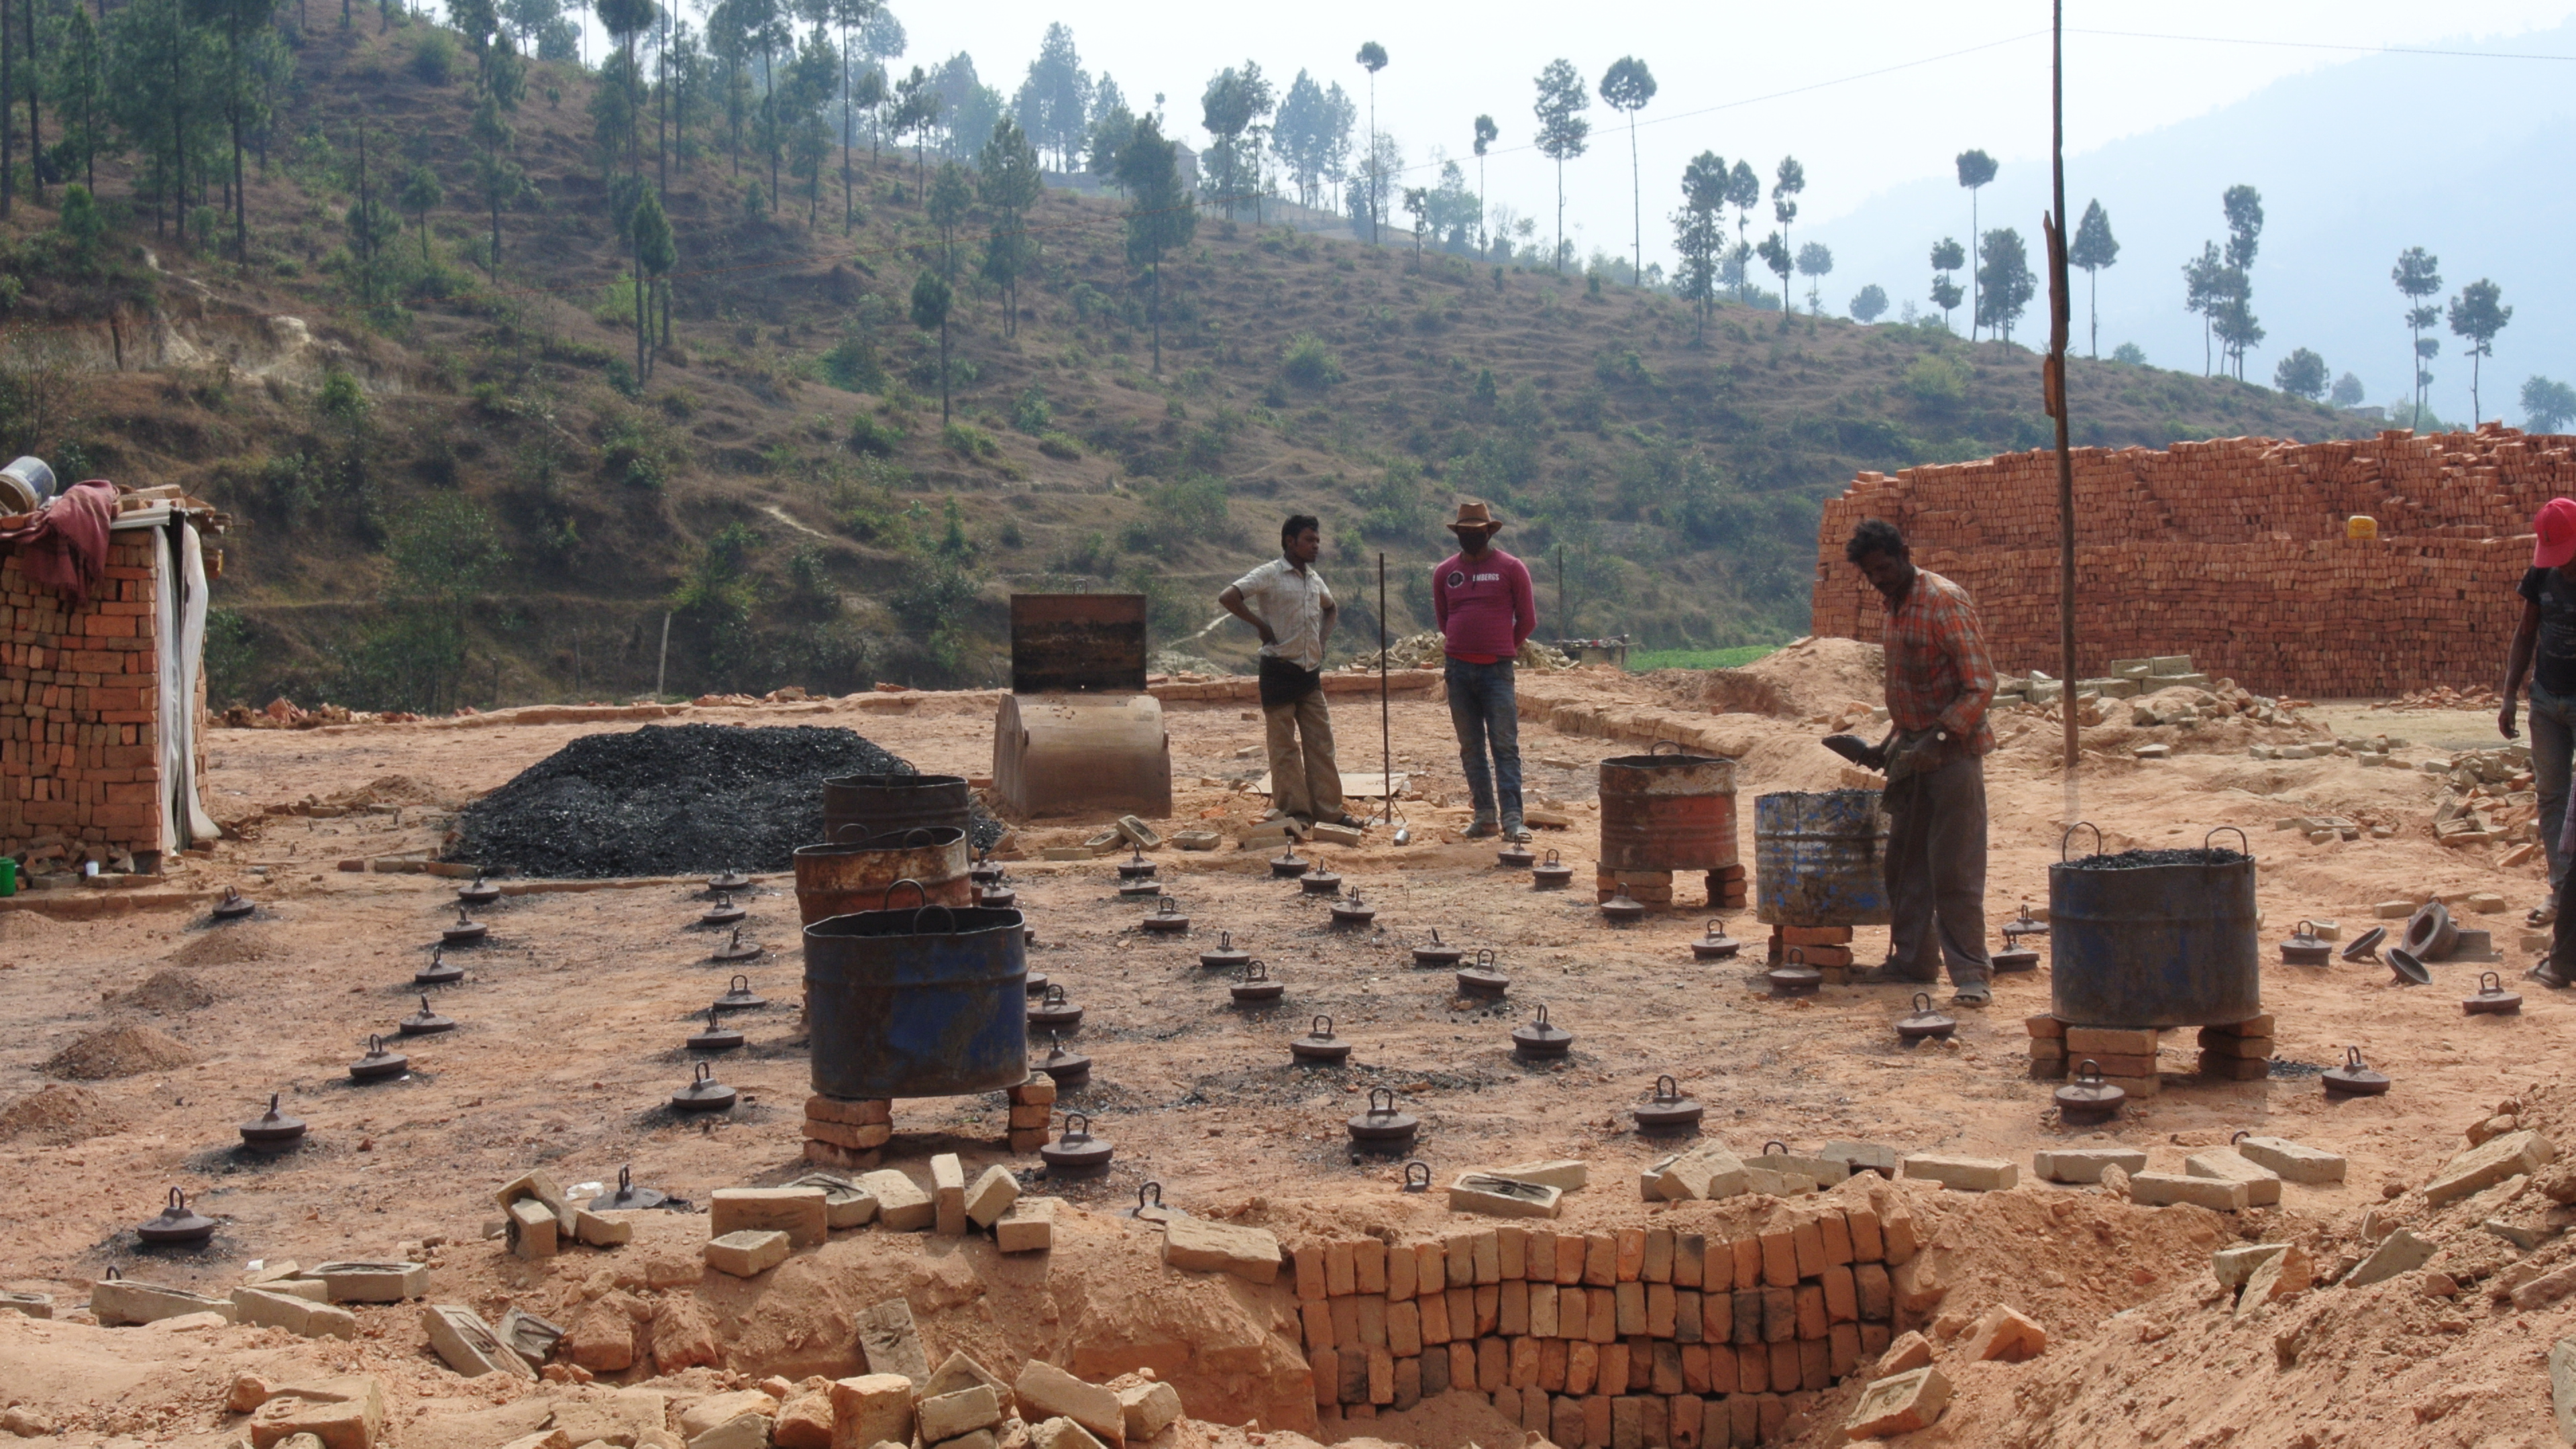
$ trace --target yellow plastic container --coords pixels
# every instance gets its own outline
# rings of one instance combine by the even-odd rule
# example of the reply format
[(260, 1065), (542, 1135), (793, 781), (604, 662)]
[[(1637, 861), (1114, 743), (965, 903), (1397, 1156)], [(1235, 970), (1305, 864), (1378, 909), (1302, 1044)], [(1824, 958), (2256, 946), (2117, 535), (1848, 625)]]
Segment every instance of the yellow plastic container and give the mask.
[(2376, 519), (2367, 515), (2353, 515), (2347, 518), (2346, 528), (2348, 540), (2368, 541), (2377, 539), (2378, 533)]

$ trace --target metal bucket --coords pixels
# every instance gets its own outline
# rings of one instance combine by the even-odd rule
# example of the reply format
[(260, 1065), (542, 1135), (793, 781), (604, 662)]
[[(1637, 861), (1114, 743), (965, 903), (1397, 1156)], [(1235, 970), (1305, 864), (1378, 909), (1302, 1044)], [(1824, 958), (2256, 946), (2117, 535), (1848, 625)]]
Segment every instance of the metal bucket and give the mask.
[(1023, 913), (1016, 910), (929, 905), (843, 915), (811, 924), (803, 932), (812, 1086), (825, 1095), (858, 1099), (959, 1095), (1015, 1086), (1028, 1077)]
[[(2061, 842), (2061, 862), (2050, 866), (2052, 1014), (2062, 1021), (2083, 1025), (2142, 1027), (2231, 1024), (2261, 1015), (2255, 864), (2249, 852), (2229, 861), (2221, 850), (2198, 862), (2109, 866), (2112, 855), (2063, 860), (2065, 841), (2089, 825), (2078, 823)], [(2217, 833), (2244, 833), (2225, 826), (2205, 837), (2203, 851)]]
[(824, 839), (840, 841), (843, 827), (857, 825), (869, 836), (921, 826), (971, 829), (971, 794), (965, 777), (942, 775), (857, 775), (823, 780)]
[(1733, 760), (1682, 753), (1677, 745), (1658, 744), (1655, 753), (1607, 758), (1599, 766), (1600, 818), (1599, 869), (1613, 871), (1706, 871), (1732, 866), (1739, 861)]
[[(887, 908), (887, 892), (899, 881), (919, 884), (927, 903), (955, 908), (972, 903), (965, 831), (956, 827), (915, 826), (905, 830), (883, 832), (841, 842), (798, 847), (792, 855), (801, 923), (809, 926), (828, 918)], [(844, 826), (842, 833), (860, 837), (858, 826)]]
[(1757, 918), (1766, 924), (1790, 926), (1838, 926), (1888, 923), (1892, 918), (1884, 877), (1890, 824), (1878, 790), (1840, 790), (1820, 793), (1786, 792), (1757, 796), (1755, 831)]

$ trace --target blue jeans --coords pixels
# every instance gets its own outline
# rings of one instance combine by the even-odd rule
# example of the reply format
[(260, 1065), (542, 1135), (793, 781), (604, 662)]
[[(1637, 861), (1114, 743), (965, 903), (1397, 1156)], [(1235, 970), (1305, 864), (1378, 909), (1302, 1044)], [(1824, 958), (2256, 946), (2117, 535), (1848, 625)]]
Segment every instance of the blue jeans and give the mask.
[(1518, 823), (1523, 813), (1521, 762), (1517, 742), (1517, 711), (1513, 661), (1476, 665), (1452, 658), (1445, 659), (1446, 693), (1477, 820), (1496, 819), (1498, 787), (1500, 794), (1500, 815), (1505, 822)]

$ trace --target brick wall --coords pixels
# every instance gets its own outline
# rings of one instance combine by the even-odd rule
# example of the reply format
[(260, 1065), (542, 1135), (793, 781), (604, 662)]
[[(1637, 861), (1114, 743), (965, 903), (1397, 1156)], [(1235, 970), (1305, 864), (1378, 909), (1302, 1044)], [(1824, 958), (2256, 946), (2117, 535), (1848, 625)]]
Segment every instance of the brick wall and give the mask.
[(14, 556), (0, 557), (0, 854), (20, 855), (55, 842), (74, 860), (96, 848), (102, 853), (159, 851), (162, 831), (161, 778), (157, 750), (158, 644), (154, 595), (160, 532), (142, 530), (113, 533), (106, 578), (84, 607), (27, 581)]
[(1437, 1241), (1313, 1241), (1293, 1248), (1294, 1293), (1324, 1432), (1455, 1389), (1487, 1394), (1507, 1417), (1569, 1449), (1715, 1449), (1776, 1439), (1788, 1414), (1885, 1350), (1895, 1329), (1915, 1248), (1913, 1218), (1900, 1193), (1837, 1195), (1784, 1207), (1757, 1229), (1638, 1227), (1586, 1234), (1549, 1225), (1466, 1228)]
[[(2473, 434), (2380, 433), (2375, 439), (2308, 444), (2245, 438), (2178, 444), (2169, 449), (2075, 449), (2078, 672), (2099, 676), (2113, 659), (2188, 652), (2199, 669), (2262, 693), (2313, 697), (2383, 695), (2436, 685), (2493, 685), (2521, 605), (2513, 590), (2530, 561), (2530, 519), (2549, 498), (2576, 493), (2576, 439), (2532, 436), (2492, 424)], [(1863, 474), (1823, 511), (1813, 603), (1814, 633), (1878, 640), (1880, 601), (1842, 557), (1843, 542), (1862, 518), (1885, 517), (1906, 532), (1917, 563), (1962, 583), (1974, 594), (2002, 669), (2059, 671), (2055, 454), (2041, 450), (1970, 463)], [(2377, 520), (2377, 542), (2347, 540), (2344, 521), (2357, 513)]]

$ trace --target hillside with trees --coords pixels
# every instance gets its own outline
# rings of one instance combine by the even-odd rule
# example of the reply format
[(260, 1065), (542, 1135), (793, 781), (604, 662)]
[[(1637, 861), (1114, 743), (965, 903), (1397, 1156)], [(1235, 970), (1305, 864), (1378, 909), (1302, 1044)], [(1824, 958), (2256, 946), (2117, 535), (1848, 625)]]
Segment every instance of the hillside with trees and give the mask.
[[(667, 692), (998, 681), (1011, 590), (1128, 589), (1151, 597), (1156, 645), (1238, 660), (1232, 629), (1201, 637), (1219, 587), (1273, 549), (1281, 516), (1319, 513), (1352, 649), (1375, 636), (1377, 555), (1388, 558), (1390, 627), (1426, 625), (1425, 567), (1450, 546), (1439, 525), (1457, 498), (1490, 499), (1540, 578), (1545, 636), (1622, 634), (1668, 648), (1776, 641), (1804, 631), (1818, 505), (1854, 473), (2042, 445), (2038, 358), (2019, 343), (1957, 337), (1940, 317), (1869, 325), (1789, 310), (1745, 275), (1757, 170), (1706, 155), (1683, 178), (1638, 177), (1640, 226), (1698, 240), (1696, 273), (1638, 288), (1630, 257), (1578, 267), (1470, 192), (1458, 166), (1418, 192), (1396, 185), (1392, 138), (1361, 131), (1368, 101), (1302, 72), (1281, 92), (1250, 62), (1209, 80), (1195, 128), (1085, 74), (1061, 26), (1010, 98), (977, 79), (971, 59), (903, 66), (900, 27), (868, 4), (790, 12), (725, 0), (697, 28), (643, 0), (601, 0), (612, 46), (592, 55), (550, 0), (460, 0), (444, 26), (400, 9), (131, 0), (98, 16), (68, 0), (35, 0), (32, 67), (20, 41), (0, 172), (0, 446), (49, 456), (66, 475), (183, 485), (234, 515), (209, 651), (216, 698), (422, 709)], [(2079, 359), (2070, 376), (2078, 442), (2112, 446), (2248, 433), (2316, 439), (2352, 426), (2335, 411), (2241, 382)], [(1831, 264), (1787, 245), (1799, 170), (1772, 172), (1781, 283)], [(1580, 152), (1579, 76), (1555, 76), (1560, 143)], [(1653, 80), (1625, 75), (1612, 105), (1633, 115)]]

